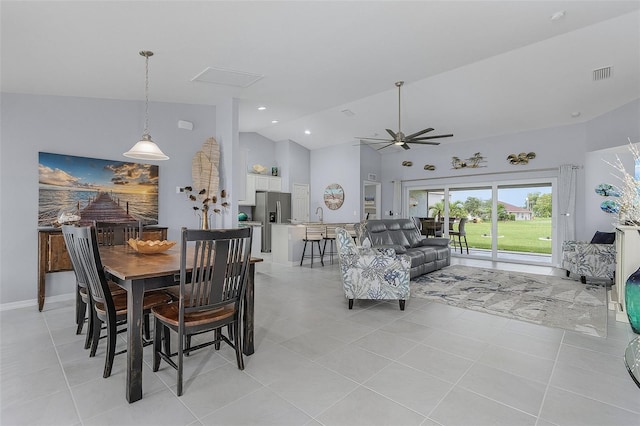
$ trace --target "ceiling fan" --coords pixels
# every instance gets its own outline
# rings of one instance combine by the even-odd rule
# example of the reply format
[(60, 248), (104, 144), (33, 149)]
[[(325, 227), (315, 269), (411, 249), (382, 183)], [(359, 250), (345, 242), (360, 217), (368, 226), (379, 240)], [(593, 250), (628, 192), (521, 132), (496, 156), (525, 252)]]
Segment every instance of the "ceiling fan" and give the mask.
[(393, 145), (401, 146), (405, 150), (411, 149), (408, 144), (439, 145), (439, 142), (432, 142), (428, 140), (450, 137), (454, 134), (437, 135), (431, 136), (421, 136), (434, 130), (433, 128), (427, 128), (409, 135), (405, 135), (401, 130), (401, 112), (400, 108), (401, 104), (401, 88), (405, 81), (399, 81), (394, 84), (398, 87), (398, 131), (395, 132), (390, 129), (385, 129), (392, 139), (389, 139), (362, 137), (357, 138), (366, 141), (372, 141), (373, 144), (387, 144), (377, 150), (380, 150)]

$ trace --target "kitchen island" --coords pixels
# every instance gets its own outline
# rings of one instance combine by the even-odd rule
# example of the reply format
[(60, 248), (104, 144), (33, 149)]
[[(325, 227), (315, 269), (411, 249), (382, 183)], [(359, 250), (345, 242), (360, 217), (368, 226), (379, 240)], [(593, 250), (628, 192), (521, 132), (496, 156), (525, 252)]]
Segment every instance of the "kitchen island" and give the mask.
[(306, 225), (302, 224), (297, 225), (277, 223), (272, 223), (272, 241), (271, 250), (273, 263), (282, 264), (292, 266), (299, 264), (304, 246), (303, 238), (305, 237)]
[[(305, 233), (307, 225), (319, 226), (338, 227), (342, 227), (352, 231), (354, 224), (336, 223), (307, 222), (299, 224), (292, 224), (272, 223), (272, 262), (292, 266), (299, 265), (303, 254)], [(321, 247), (324, 248), (324, 242), (320, 242)]]

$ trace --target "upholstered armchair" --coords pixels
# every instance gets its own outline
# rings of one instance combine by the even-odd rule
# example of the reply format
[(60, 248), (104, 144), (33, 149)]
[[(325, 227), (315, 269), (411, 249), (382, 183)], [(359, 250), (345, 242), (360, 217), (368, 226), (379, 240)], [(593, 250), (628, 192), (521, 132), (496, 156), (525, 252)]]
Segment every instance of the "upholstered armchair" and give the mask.
[(400, 309), (404, 310), (406, 301), (410, 294), (409, 286), (410, 278), (410, 258), (405, 255), (396, 255), (395, 250), (389, 248), (379, 249), (356, 246), (352, 238), (344, 228), (336, 228), (336, 242), (338, 253), (341, 276), (346, 297), (349, 301), (349, 309), (353, 308), (354, 299), (399, 300)]
[(571, 274), (575, 274), (579, 276), (582, 283), (586, 283), (586, 277), (608, 279), (613, 281), (614, 277), (616, 252), (614, 243), (615, 233), (610, 233), (596, 232), (591, 242), (571, 241), (565, 241), (562, 246), (562, 268), (566, 270), (567, 277)]

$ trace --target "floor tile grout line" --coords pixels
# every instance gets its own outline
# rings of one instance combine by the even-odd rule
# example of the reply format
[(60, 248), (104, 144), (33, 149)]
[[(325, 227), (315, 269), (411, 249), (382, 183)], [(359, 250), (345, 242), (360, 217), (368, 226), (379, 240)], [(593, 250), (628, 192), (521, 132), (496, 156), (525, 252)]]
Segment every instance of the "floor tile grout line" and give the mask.
[(67, 389), (72, 400), (77, 417), (81, 424), (85, 424), (80, 414), (79, 407), (73, 392), (72, 391), (67, 375), (62, 363), (59, 352), (52, 334), (51, 329), (49, 325), (46, 313), (43, 316), (45, 325), (47, 328), (58, 362), (58, 365), (62, 372), (65, 382)]
[(536, 425), (541, 418), (541, 417), (547, 398), (549, 390), (551, 386), (551, 382), (553, 379), (560, 355), (563, 342), (564, 342), (567, 332), (565, 331), (563, 335), (554, 360), (551, 373), (550, 373), (540, 406), (537, 417), (538, 421), (537, 420)]

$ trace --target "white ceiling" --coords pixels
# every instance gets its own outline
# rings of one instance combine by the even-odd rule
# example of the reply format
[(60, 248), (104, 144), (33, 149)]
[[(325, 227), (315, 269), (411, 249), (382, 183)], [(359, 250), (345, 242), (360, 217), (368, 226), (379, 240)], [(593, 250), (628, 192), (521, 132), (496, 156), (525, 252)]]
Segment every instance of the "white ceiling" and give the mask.
[[(144, 99), (144, 60), (137, 51), (150, 49), (156, 53), (150, 60), (150, 101), (214, 105), (220, 98), (240, 98), (240, 131), (255, 131), (273, 140), (291, 139), (310, 149), (354, 141), (356, 136), (386, 136), (385, 128), (397, 129), (397, 91), (393, 82), (405, 80), (402, 95), (402, 130), (408, 134), (431, 126), (437, 130), (431, 134), (455, 133), (441, 143), (465, 141), (488, 136), (568, 124), (590, 119), (640, 97), (640, 1), (380, 1), (370, 2), (244, 1), (37, 2), (33, 1), (1, 1), (1, 83), (3, 92), (26, 93), (136, 100)], [(264, 75), (262, 79), (246, 88), (190, 81), (208, 66)], [(592, 82), (592, 69), (613, 66), (613, 79)], [(566, 17), (553, 22), (549, 16), (563, 9)], [(340, 112), (346, 108), (356, 113), (351, 118)]]

